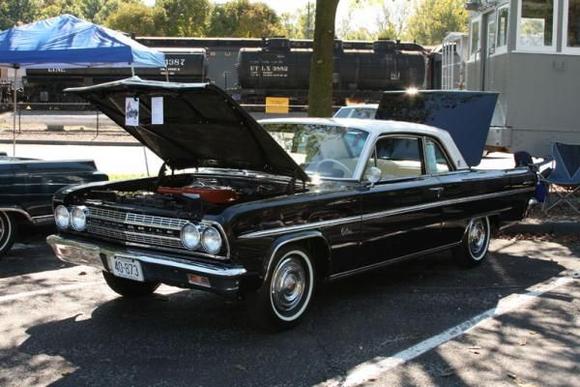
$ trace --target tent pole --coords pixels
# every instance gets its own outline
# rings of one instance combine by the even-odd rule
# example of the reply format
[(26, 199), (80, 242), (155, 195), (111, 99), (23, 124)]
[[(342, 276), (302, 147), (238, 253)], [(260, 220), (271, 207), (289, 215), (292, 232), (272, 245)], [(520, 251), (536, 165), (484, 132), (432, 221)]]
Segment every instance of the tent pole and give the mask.
[(17, 156), (16, 155), (16, 132), (17, 110), (17, 90), (16, 83), (18, 66), (14, 65), (14, 70), (13, 91), (13, 153), (13, 157)]

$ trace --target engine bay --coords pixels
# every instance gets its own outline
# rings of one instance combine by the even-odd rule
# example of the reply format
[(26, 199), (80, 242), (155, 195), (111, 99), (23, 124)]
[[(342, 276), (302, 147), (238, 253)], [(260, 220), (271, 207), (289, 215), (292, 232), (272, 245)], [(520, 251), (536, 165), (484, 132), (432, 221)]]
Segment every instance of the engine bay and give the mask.
[(296, 183), (287, 181), (258, 179), (254, 177), (182, 174), (112, 183), (85, 191), (77, 200), (104, 205), (125, 206), (135, 208), (142, 208), (192, 213), (207, 213), (218, 212), (227, 206), (239, 203), (273, 197), (302, 190), (296, 188)]

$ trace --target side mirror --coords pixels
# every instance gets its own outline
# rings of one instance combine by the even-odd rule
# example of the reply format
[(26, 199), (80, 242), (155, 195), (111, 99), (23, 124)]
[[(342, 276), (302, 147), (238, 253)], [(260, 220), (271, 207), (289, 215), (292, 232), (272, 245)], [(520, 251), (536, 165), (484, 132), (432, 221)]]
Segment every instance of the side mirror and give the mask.
[(380, 181), (382, 176), (382, 170), (376, 167), (370, 167), (367, 173), (367, 180), (371, 183), (371, 187), (373, 187), (376, 183)]

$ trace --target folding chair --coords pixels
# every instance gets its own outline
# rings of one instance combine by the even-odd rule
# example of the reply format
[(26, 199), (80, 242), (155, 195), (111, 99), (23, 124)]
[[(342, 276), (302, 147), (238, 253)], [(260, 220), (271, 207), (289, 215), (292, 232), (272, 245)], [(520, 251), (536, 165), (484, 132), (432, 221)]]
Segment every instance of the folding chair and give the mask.
[[(545, 178), (540, 179), (549, 185), (548, 196), (544, 202), (543, 210), (546, 214), (552, 209), (560, 204), (568, 204), (576, 213), (580, 213), (580, 205), (578, 201), (580, 192), (580, 144), (575, 145), (571, 144), (554, 143), (552, 152), (555, 166), (551, 173)], [(549, 204), (551, 195), (556, 195), (555, 200)]]

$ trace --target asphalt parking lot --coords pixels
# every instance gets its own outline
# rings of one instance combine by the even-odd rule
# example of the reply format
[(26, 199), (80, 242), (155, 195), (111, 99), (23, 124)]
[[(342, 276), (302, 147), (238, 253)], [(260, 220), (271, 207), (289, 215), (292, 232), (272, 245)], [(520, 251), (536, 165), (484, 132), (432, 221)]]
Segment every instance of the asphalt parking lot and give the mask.
[(489, 261), (481, 267), (467, 271), (456, 267), (448, 254), (433, 255), (323, 286), (306, 321), (294, 330), (276, 334), (262, 332), (252, 326), (242, 304), (202, 292), (165, 288), (149, 299), (127, 300), (119, 298), (103, 284), (99, 273), (87, 267), (71, 267), (56, 260), (39, 235), (18, 246), (0, 264), (0, 386), (42, 385), (73, 386), (87, 385), (226, 386), (376, 385), (578, 385), (580, 357), (580, 284), (577, 275), (580, 268), (580, 247), (577, 242), (570, 244), (540, 241), (495, 240)]

